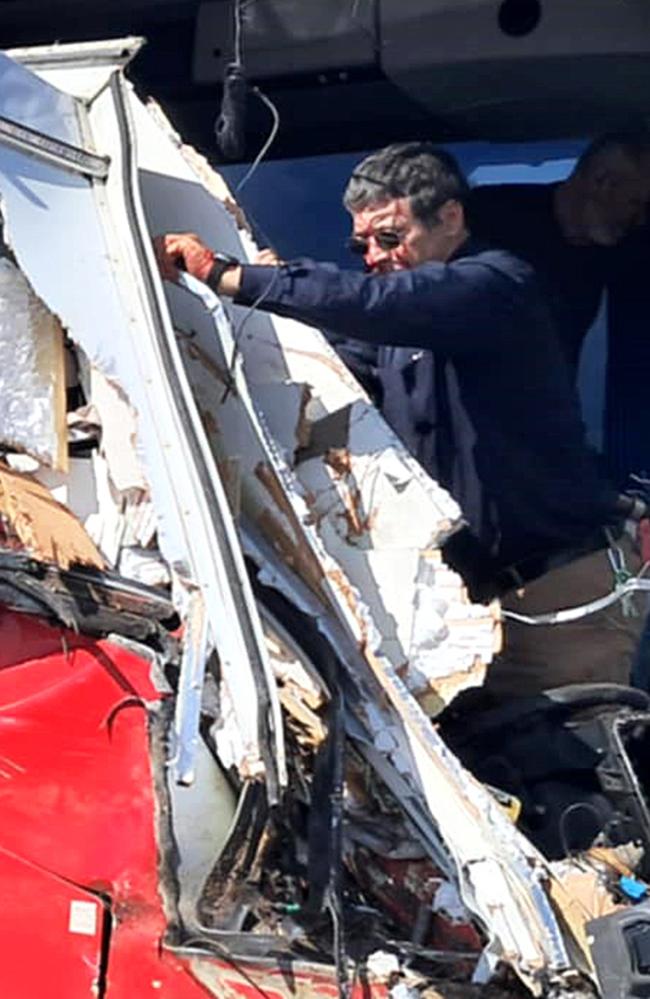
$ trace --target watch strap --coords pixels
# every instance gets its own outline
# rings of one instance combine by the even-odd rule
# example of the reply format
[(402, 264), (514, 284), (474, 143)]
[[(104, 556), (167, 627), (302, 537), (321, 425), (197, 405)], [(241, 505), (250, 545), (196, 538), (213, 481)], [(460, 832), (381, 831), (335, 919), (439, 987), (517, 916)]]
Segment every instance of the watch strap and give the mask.
[(216, 252), (213, 254), (214, 262), (206, 281), (207, 285), (217, 294), (219, 291), (219, 283), (224, 272), (229, 269), (240, 265), (240, 261), (232, 255)]

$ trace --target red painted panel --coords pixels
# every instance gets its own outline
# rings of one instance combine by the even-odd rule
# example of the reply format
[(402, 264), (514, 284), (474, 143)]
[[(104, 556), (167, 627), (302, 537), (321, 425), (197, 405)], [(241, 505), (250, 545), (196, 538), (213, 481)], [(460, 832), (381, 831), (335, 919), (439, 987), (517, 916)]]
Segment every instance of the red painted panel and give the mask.
[[(160, 963), (160, 947), (166, 924), (158, 883), (158, 857), (155, 822), (156, 808), (149, 737), (149, 706), (161, 698), (151, 681), (149, 662), (107, 641), (97, 641), (49, 626), (35, 618), (2, 610), (0, 614), (0, 847), (76, 883), (106, 893), (111, 899), (114, 917), (109, 964), (109, 983), (113, 963), (121, 950), (121, 939), (136, 934), (137, 948), (127, 948), (132, 960), (154, 968)], [(124, 980), (119, 999), (142, 999), (133, 989), (134, 963), (130, 983)], [(42, 999), (43, 991), (16, 992), (16, 999)], [(32, 953), (36, 953), (34, 917), (29, 917), (25, 932), (32, 934)], [(65, 955), (70, 940), (62, 931), (58, 949)], [(0, 869), (0, 891), (5, 894), (4, 875)], [(197, 987), (187, 997), (206, 994)]]
[[(64, 910), (71, 900), (85, 897), (80, 885), (109, 895), (113, 915), (106, 976), (106, 999), (205, 999), (209, 996), (264, 996), (270, 984), (279, 997), (336, 996), (335, 971), (295, 964), (296, 993), (279, 966), (270, 970), (248, 962), (243, 978), (227, 962), (207, 956), (200, 963), (209, 973), (200, 984), (189, 957), (176, 955), (164, 946), (167, 923), (159, 884), (155, 794), (149, 730), (151, 708), (162, 698), (150, 679), (150, 663), (110, 641), (97, 641), (46, 625), (39, 619), (0, 608), (0, 852), (15, 855), (13, 866), (34, 873), (31, 880), (0, 862), (0, 898), (19, 897), (20, 905), (4, 907), (0, 988), (0, 999), (73, 999), (88, 995), (97, 971), (98, 940), (69, 932)], [(384, 988), (355, 990), (355, 998), (386, 995)], [(51, 885), (63, 886), (68, 893), (57, 896)], [(49, 895), (37, 882), (48, 884)]]
[[(145, 701), (160, 699), (149, 678), (149, 663), (105, 641), (94, 642), (69, 632), (65, 634), (31, 617), (5, 612), (0, 613), (0, 644), (5, 662), (0, 674), (0, 846), (78, 883), (114, 890), (128, 873), (130, 891), (152, 891), (151, 857), (155, 847), (153, 820), (154, 804)], [(10, 666), (11, 649), (15, 648), (22, 661), (16, 666)], [(33, 641), (34, 659), (26, 658)]]
[(0, 939), (2, 943), (2, 955), (0, 961), (0, 995), (5, 999), (93, 999), (99, 975), (102, 931), (104, 915), (103, 906), (94, 896), (0, 849), (0, 882), (2, 894), (0, 909)]

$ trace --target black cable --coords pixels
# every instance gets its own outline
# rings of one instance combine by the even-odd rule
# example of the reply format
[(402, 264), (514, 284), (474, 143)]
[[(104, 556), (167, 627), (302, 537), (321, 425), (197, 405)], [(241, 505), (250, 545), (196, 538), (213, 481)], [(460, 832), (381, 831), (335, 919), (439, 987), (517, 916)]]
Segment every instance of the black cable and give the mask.
[(217, 144), (224, 158), (234, 160), (242, 158), (245, 151), (245, 120), (247, 92), (248, 88), (245, 76), (242, 57), (242, 41), (243, 13), (242, 0), (235, 0), (234, 13), (234, 44), (233, 61), (226, 66), (223, 87), (223, 94), (220, 113), (215, 124), (215, 133)]
[(344, 733), (342, 700), (338, 692), (333, 698), (333, 718), (338, 714), (338, 718), (333, 727), (334, 751), (334, 762), (330, 798), (331, 846), (329, 880), (326, 896), (326, 906), (330, 914), (333, 930), (333, 953), (337, 977), (339, 999), (348, 999), (350, 988), (347, 971), (346, 935), (343, 915), (342, 892), (342, 842), (344, 779)]
[(601, 832), (605, 833), (605, 827), (602, 822), (602, 818), (597, 809), (591, 802), (574, 802), (566, 807), (561, 814), (559, 822), (559, 833), (561, 843), (565, 856), (570, 857), (574, 852), (569, 848), (566, 825), (566, 821), (571, 814), (578, 811), (583, 810), (590, 812), (592, 816), (595, 816), (597, 826)]
[(240, 342), (244, 327), (253, 313), (263, 302), (271, 292), (279, 276), (279, 266), (272, 267), (273, 273), (268, 284), (248, 308), (233, 334), (234, 347), (232, 357), (226, 375), (226, 387), (220, 401), (223, 405), (231, 392), (235, 387), (235, 380), (234, 375), (236, 362), (240, 354)]
[[(219, 116), (215, 124), (215, 133), (217, 144), (224, 158), (232, 160), (244, 158), (246, 146), (245, 125), (248, 86), (244, 70), (242, 41), (243, 35), (243, 13), (255, 0), (235, 0), (234, 17), (234, 42), (233, 61), (225, 67), (222, 102)], [(272, 117), (272, 125), (268, 136), (252, 164), (236, 188), (237, 194), (250, 179), (265, 156), (275, 139), (280, 126), (280, 116), (276, 106), (256, 85), (250, 91), (270, 110)]]
[(211, 937), (194, 936), (180, 941), (174, 950), (181, 952), (185, 949), (198, 949), (203, 952), (211, 952), (226, 961), (258, 994), (266, 999), (272, 998), (254, 979), (248, 972), (245, 967), (234, 958), (229, 949), (223, 944)]
[[(215, 126), (217, 142), (222, 153), (227, 159), (237, 159), (244, 155), (245, 147), (245, 112), (248, 87), (244, 74), (242, 41), (243, 29), (243, 11), (256, 0), (235, 0), (234, 13), (234, 61), (226, 67), (221, 112)], [(258, 308), (270, 293), (278, 277), (278, 269), (274, 268), (273, 274), (267, 286), (249, 307), (233, 334), (234, 347), (232, 356), (227, 372), (227, 384), (221, 399), (223, 404), (235, 386), (234, 373), (237, 360), (240, 353), (240, 340), (245, 325), (254, 311)], [(280, 116), (276, 106), (257, 86), (251, 90), (271, 112), (272, 120), (270, 132), (255, 159), (236, 188), (237, 194), (252, 177), (274, 141), (280, 126)]]

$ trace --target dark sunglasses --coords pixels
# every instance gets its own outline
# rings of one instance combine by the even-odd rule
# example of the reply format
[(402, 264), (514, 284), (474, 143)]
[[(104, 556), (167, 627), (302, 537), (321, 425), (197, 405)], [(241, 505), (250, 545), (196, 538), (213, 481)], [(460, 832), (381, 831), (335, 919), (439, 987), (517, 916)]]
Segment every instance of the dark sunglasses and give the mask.
[[(373, 234), (372, 237), (381, 250), (388, 251), (395, 250), (402, 242), (405, 236), (391, 230), (379, 230)], [(352, 236), (347, 241), (347, 247), (352, 253), (362, 256), (368, 252), (369, 244), (369, 239), (357, 236)]]

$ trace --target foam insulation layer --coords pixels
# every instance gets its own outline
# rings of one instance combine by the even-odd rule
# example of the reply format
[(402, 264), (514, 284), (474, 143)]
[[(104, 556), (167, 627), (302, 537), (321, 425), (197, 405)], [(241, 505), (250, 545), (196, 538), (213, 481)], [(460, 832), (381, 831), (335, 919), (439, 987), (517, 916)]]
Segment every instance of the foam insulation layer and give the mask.
[(63, 332), (58, 321), (34, 293), (26, 277), (10, 259), (0, 257), (0, 368), (2, 372), (0, 398), (0, 442), (5, 448), (25, 452), (59, 471), (66, 471), (68, 466), (65, 412), (65, 374)]

